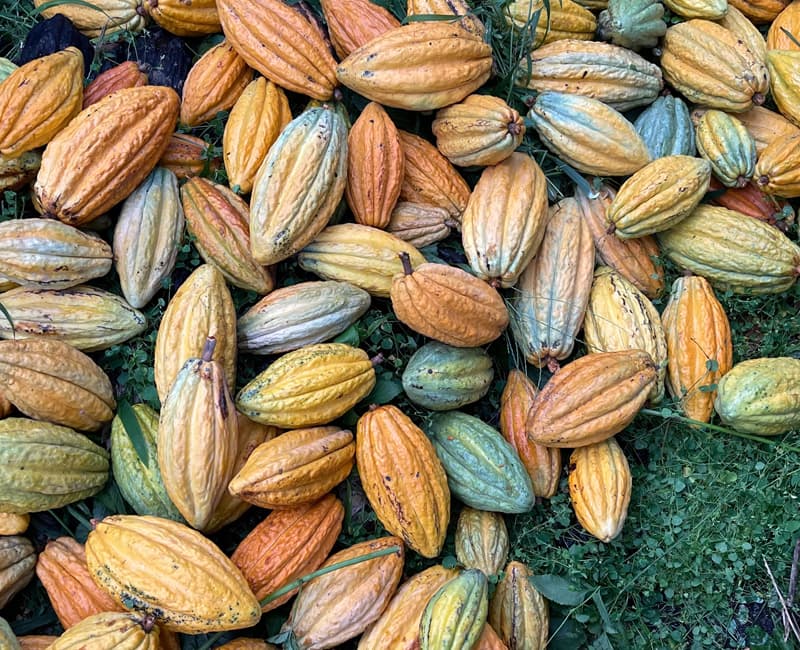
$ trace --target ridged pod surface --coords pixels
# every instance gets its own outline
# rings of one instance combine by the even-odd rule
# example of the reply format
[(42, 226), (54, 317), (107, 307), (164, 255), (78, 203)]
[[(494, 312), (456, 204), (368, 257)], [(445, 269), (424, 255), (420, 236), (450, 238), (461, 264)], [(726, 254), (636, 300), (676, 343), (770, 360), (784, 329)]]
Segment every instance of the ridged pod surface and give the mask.
[(83, 54), (75, 47), (69, 47), (64, 50), (35, 59), (17, 69), (5, 80), (0, 83), (0, 154), (15, 157), (27, 151), (45, 145), (80, 112), (83, 99)]
[(462, 102), (443, 108), (438, 111), (432, 124), (432, 129), (438, 150), (452, 163), (459, 166), (486, 165), (494, 165), (506, 159), (521, 143), (525, 133), (524, 121), (517, 111), (500, 98), (488, 95), (473, 94), (465, 98)]
[(266, 265), (277, 263), (295, 254), (312, 241), (327, 225), (343, 195), (347, 176), (347, 127), (342, 116), (330, 105), (306, 110), (286, 126), (270, 149), (254, 180), (250, 206), (250, 225), (251, 251), (256, 262)]
[(358, 420), (356, 439), (356, 459), (359, 476), (368, 500), (379, 520), (389, 532), (401, 538), (413, 550), (428, 558), (436, 557), (442, 551), (450, 515), (450, 495), (445, 472), (430, 441), (422, 430), (398, 408), (392, 405), (383, 405), (369, 411)]
[(260, 445), (253, 452), (245, 464), (229, 483), (229, 491), (240, 498), (261, 507), (276, 509), (289, 508), (316, 501), (328, 493), (348, 476), (353, 466), (355, 453), (355, 444), (352, 433), (337, 426), (323, 426), (289, 431)]
[(794, 209), (787, 200), (781, 199), (765, 194), (759, 187), (756, 182), (751, 181), (742, 188), (727, 188), (713, 178), (708, 189), (713, 190), (723, 190), (722, 194), (716, 192), (709, 202), (710, 204), (727, 208), (768, 223), (784, 231), (795, 219)]
[(662, 45), (661, 67), (666, 81), (692, 102), (719, 109), (740, 112), (748, 110), (755, 104), (761, 104), (769, 88), (769, 76), (766, 65), (761, 61), (732, 32), (709, 20), (692, 19), (672, 26), (667, 31)]
[(48, 650), (81, 650), (88, 647), (94, 650), (158, 650), (162, 647), (160, 640), (162, 630), (154, 624), (154, 617), (150, 615), (142, 615), (136, 612), (101, 612), (88, 617), (65, 632), (50, 646)]
[(498, 584), (490, 604), (488, 618), (489, 622), (509, 648), (523, 648), (531, 650), (544, 650), (548, 640), (549, 612), (548, 602), (530, 581), (531, 571), (524, 563), (513, 561), (506, 566), (504, 577)]
[(246, 628), (256, 624), (262, 615), (260, 606), (237, 567), (209, 540), (200, 533), (182, 524), (169, 520), (146, 516), (113, 515), (103, 519), (89, 535), (86, 544), (87, 565), (95, 581), (123, 606), (154, 616), (167, 629), (192, 634)]
[(509, 550), (509, 540), (507, 528), (502, 514), (483, 510), (478, 510), (465, 505), (460, 514), (456, 525), (455, 538), (455, 551), (458, 562), (467, 569), (480, 569), (487, 577), (496, 575), (501, 572), (507, 561)]
[(483, 348), (459, 348), (432, 341), (420, 347), (410, 358), (402, 375), (402, 382), (405, 393), (412, 402), (430, 410), (451, 410), (479, 400), (488, 392), (494, 375), (491, 358)]
[(0, 154), (0, 191), (12, 190), (18, 190), (30, 183), (35, 177), (41, 163), (41, 155), (36, 151), (29, 151), (15, 157), (11, 157)]
[(85, 232), (51, 219), (28, 218), (10, 220), (0, 223), (0, 279), (12, 281), (22, 286), (49, 289), (64, 289), (106, 275), (111, 268), (112, 258), (111, 247), (97, 235)]
[(263, 295), (268, 293), (274, 288), (274, 281), (267, 268), (256, 263), (251, 254), (249, 223), (249, 210), (246, 202), (228, 188), (204, 178), (195, 177), (188, 180), (181, 188), (181, 200), (188, 231), (194, 238), (193, 242), (205, 262), (216, 266), (228, 282), (235, 286)]
[(439, 207), (405, 201), (400, 201), (395, 205), (386, 229), (390, 233), (417, 248), (421, 248), (445, 239), (450, 235), (452, 227), (459, 227), (459, 223), (452, 219), (447, 211)]
[(757, 155), (761, 156), (765, 148), (775, 140), (784, 140), (800, 134), (800, 129), (779, 113), (760, 106), (755, 106), (749, 110), (735, 115), (741, 121), (755, 140)]
[(14, 514), (6, 512), (0, 512), (0, 535), (20, 535), (26, 532), (30, 523), (30, 514)]
[(203, 531), (208, 525), (233, 473), (238, 447), (237, 416), (221, 363), (211, 360), (216, 341), (209, 338), (200, 358), (190, 358), (181, 368), (163, 402), (159, 418), (157, 452), (163, 482), (170, 499), (192, 527)]
[(754, 172), (754, 177), (759, 188), (766, 194), (789, 198), (794, 198), (800, 196), (800, 131), (787, 137), (777, 139), (762, 150), (757, 161)]
[(246, 415), (256, 421), (275, 426), (290, 428), (298, 428), (326, 424), (342, 415), (370, 393), (376, 380), (373, 364), (364, 350), (341, 343), (322, 343), (303, 347), (280, 357), (254, 378), (236, 396), (237, 407)]
[(608, 184), (602, 186), (594, 197), (589, 196), (578, 186), (575, 196), (580, 206), (583, 217), (588, 225), (595, 243), (598, 260), (611, 267), (632, 283), (651, 299), (659, 296), (664, 290), (664, 276), (663, 267), (656, 262), (660, 252), (656, 238), (649, 236), (627, 240), (622, 240), (608, 232), (606, 217), (608, 208), (617, 194)]
[(573, 509), (580, 524), (589, 533), (601, 541), (608, 543), (617, 537), (620, 533), (627, 515), (631, 494), (632, 477), (628, 463), (623, 452), (613, 437), (600, 442), (575, 449), (570, 456), (569, 489)]
[(113, 389), (109, 377), (90, 357), (68, 344), (58, 340), (33, 338), (0, 341), (0, 388), (7, 399), (26, 415), (37, 420), (43, 420), (79, 430), (96, 431), (113, 418), (113, 410), (116, 406)]
[(21, 287), (2, 293), (2, 304), (11, 320), (4, 314), (0, 316), (0, 339), (25, 339), (35, 337), (51, 338), (63, 341), (80, 350), (88, 352), (102, 350), (130, 339), (144, 331), (147, 325), (144, 315), (130, 306), (125, 300), (115, 294), (86, 285), (60, 290), (34, 289)]
[[(242, 572), (256, 597), (260, 600), (292, 581), (319, 568), (330, 553), (342, 528), (344, 509), (341, 502), (330, 493), (318, 501), (288, 509), (273, 511), (244, 538), (231, 556), (231, 560)], [(291, 599), (299, 590), (294, 590), (263, 606), (264, 613), (274, 609)]]
[(543, 143), (560, 158), (580, 171), (591, 174), (606, 176), (620, 176), (632, 174), (650, 161), (650, 155), (645, 144), (629, 121), (614, 109), (595, 99), (578, 95), (549, 91), (539, 93), (529, 113), (530, 118)]
[(337, 83), (335, 71), (336, 64), (318, 28), (298, 10), (280, 0), (218, 0), (217, 4), (223, 31), (227, 39), (236, 49), (248, 65), (279, 86), (287, 90), (300, 93), (319, 100), (329, 100)]
[(223, 365), (227, 386), (235, 386), (235, 373), (237, 352), (235, 331), (236, 317), (234, 305), (223, 275), (215, 266), (204, 264), (194, 270), (173, 296), (163, 314), (156, 339), (154, 358), (154, 378), (160, 401), (164, 401), (174, 379), (186, 361), (191, 358), (199, 358), (208, 337), (214, 337), (216, 341), (213, 358)]
[(755, 142), (742, 122), (730, 115), (721, 111), (712, 109), (704, 113), (697, 126), (696, 135), (697, 148), (700, 155), (709, 162), (716, 178), (729, 187), (744, 187), (753, 175), (756, 162), (756, 153)]
[(471, 6), (464, 0), (408, 0), (406, 4), (406, 16), (414, 16), (431, 15), (459, 17), (458, 24), (466, 30), (483, 38), (485, 33), (485, 26), (475, 15)]
[(254, 179), (270, 148), (278, 138), (279, 134), (292, 120), (288, 99), (282, 88), (263, 77), (258, 77), (247, 85), (233, 106), (226, 122), (223, 137), (223, 156), (230, 187), (237, 188), (240, 193), (249, 193), (252, 189)]
[(404, 156), (404, 175), (400, 193), (400, 200), (437, 206), (446, 209), (452, 218), (460, 222), (461, 216), (467, 205), (470, 195), (470, 188), (455, 168), (431, 143), (417, 135), (399, 129), (399, 134)]
[(358, 320), (370, 306), (371, 298), (367, 292), (347, 282), (320, 281), (316, 282), (303, 282), (278, 289), (263, 298), (240, 317), (237, 324), (237, 338), (239, 349), (254, 354), (273, 354), (287, 352), (332, 339)]
[(471, 194), (462, 218), (462, 242), (468, 263), (477, 276), (495, 286), (506, 288), (513, 286), (536, 253), (543, 238), (548, 217), (547, 198), (547, 181), (540, 167), (529, 154), (512, 153), (507, 159), (484, 170)]
[(748, 359), (737, 364), (718, 382), (714, 407), (723, 423), (738, 431), (760, 435), (778, 435), (800, 426), (800, 360), (790, 357)]
[(467, 505), (474, 508), (496, 512), (521, 513), (530, 511), (533, 506), (535, 499), (528, 474), (512, 447), (497, 430), (475, 417), (459, 411), (448, 411), (434, 414), (430, 421), (427, 432), (446, 471), (451, 494)]
[(127, 423), (117, 414), (112, 422), (111, 433), (111, 454), (112, 468), (115, 480), (124, 498), (137, 514), (157, 516), (183, 522), (181, 514), (170, 499), (163, 482), (158, 461), (158, 450), (157, 443), (159, 414), (144, 403), (132, 405), (131, 409), (139, 427), (141, 444), (146, 451), (146, 458), (141, 458), (133, 442), (136, 433), (127, 429)]
[(691, 156), (695, 155), (695, 145), (694, 128), (687, 105), (679, 98), (670, 95), (659, 97), (638, 116), (634, 123), (634, 127), (644, 142), (653, 160), (666, 156), (680, 155)]
[(484, 84), (491, 75), (492, 61), (492, 48), (478, 35), (468, 32), (456, 23), (416, 21), (387, 31), (350, 53), (336, 68), (336, 75), (340, 83), (367, 98), (386, 106), (414, 111), (433, 110), (459, 102)]
[(672, 228), (657, 235), (664, 253), (679, 266), (708, 279), (714, 287), (723, 290), (730, 289), (736, 293), (778, 293), (791, 288), (800, 272), (800, 248), (775, 227), (725, 208), (701, 205), (688, 217)]
[(511, 329), (515, 341), (528, 361), (539, 367), (551, 365), (571, 355), (586, 310), (595, 260), (595, 245), (589, 229), (574, 198), (565, 198), (552, 207), (537, 254), (525, 268), (518, 281), (509, 308)]
[(414, 269), (425, 262), (425, 258), (414, 246), (391, 234), (379, 229), (359, 224), (346, 223), (327, 227), (308, 245), (298, 254), (298, 262), (301, 268), (326, 280), (345, 281), (366, 291), (372, 296), (389, 298), (394, 275), (404, 272), (399, 253), (407, 253)]
[(119, 90), (82, 111), (50, 141), (45, 150), (34, 187), (34, 192), (45, 214), (72, 225), (82, 225), (104, 213), (128, 196), (150, 173), (166, 148), (178, 118), (179, 98), (173, 89), (161, 86), (142, 86)]
[(633, 50), (655, 47), (666, 32), (667, 26), (663, 19), (664, 13), (664, 5), (657, 0), (609, 0), (607, 8), (599, 14), (597, 22), (597, 34), (599, 39), (605, 41), (611, 41), (616, 45)]
[(389, 648), (396, 650), (419, 650), (419, 623), (428, 601), (439, 588), (458, 575), (457, 570), (445, 568), (441, 565), (435, 565), (412, 576), (402, 584), (378, 620), (367, 629), (359, 641), (358, 650), (382, 650)]
[(404, 256), (404, 274), (398, 274), (393, 280), (390, 294), (392, 307), (398, 319), (415, 331), (440, 342), (457, 347), (477, 347), (491, 342), (498, 338), (507, 327), (509, 320), (508, 311), (499, 293), (487, 283), (462, 269), (444, 264), (424, 263), (413, 270), (408, 256)]
[(698, 2), (694, 2), (689, 0), (665, 0), (664, 4), (668, 8), (676, 15), (686, 19), (695, 18), (702, 18), (712, 20), (716, 20), (725, 16), (728, 9), (728, 4), (727, 0), (703, 0)]
[(783, 9), (789, 4), (790, 0), (729, 0), (729, 5), (737, 8), (755, 24), (768, 23), (778, 16)]
[[(142, 31), (146, 25), (145, 13), (142, 7), (142, 0), (97, 0), (89, 6), (73, 3), (53, 6), (40, 10), (43, 18), (49, 19), (58, 14), (65, 16), (81, 33), (93, 39), (102, 35), (109, 36), (120, 31), (128, 31), (132, 34)], [(46, 4), (46, 0), (34, 0), (34, 6), (38, 8), (42, 5)]]
[(637, 238), (667, 229), (689, 215), (697, 206), (706, 194), (711, 176), (712, 164), (701, 158), (682, 155), (660, 157), (641, 169), (623, 183), (607, 210), (606, 219), (610, 230), (618, 237), (624, 239)]
[(348, 136), (346, 198), (357, 223), (378, 228), (387, 228), (392, 211), (399, 197), (405, 170), (405, 160), (397, 128), (383, 107), (375, 102), (369, 102), (353, 125)]
[(738, 9), (728, 2), (728, 10), (722, 18), (716, 19), (716, 22), (732, 32), (739, 39), (743, 41), (746, 46), (757, 59), (763, 63), (766, 63), (766, 55), (767, 49), (764, 36), (748, 17)]
[(86, 108), (115, 91), (122, 89), (147, 85), (149, 81), (148, 76), (141, 65), (135, 61), (125, 61), (101, 73), (90, 83), (84, 88), (82, 108)]
[(505, 386), (501, 395), (499, 429), (502, 435), (511, 443), (530, 476), (534, 492), (537, 497), (550, 498), (557, 493), (561, 471), (561, 453), (559, 448), (547, 447), (533, 442), (528, 435), (527, 415), (533, 406), (538, 390), (535, 384), (520, 370), (512, 369), (509, 373)]
[(646, 351), (657, 365), (657, 378), (650, 391), (649, 401), (654, 404), (663, 400), (667, 361), (667, 347), (663, 327), (657, 310), (647, 297), (626, 279), (608, 267), (598, 267), (595, 272), (583, 329), (586, 346), (589, 353), (611, 352), (623, 350)]
[(540, 0), (514, 0), (506, 9), (506, 19), (508, 23), (521, 30), (530, 28), (535, 19), (535, 33), (532, 46), (534, 48), (559, 40), (571, 39), (586, 40), (592, 40), (597, 26), (596, 19), (590, 11), (572, 0), (564, 0), (560, 2), (547, 4)]
[(159, 160), (158, 165), (172, 171), (179, 180), (208, 173), (213, 174), (220, 166), (220, 158), (211, 156), (212, 147), (209, 142), (199, 137), (184, 133), (175, 132), (170, 138), (167, 147)]
[(155, 23), (167, 31), (178, 36), (187, 37), (196, 37), (220, 32), (220, 20), (216, 0), (192, 0), (188, 2), (184, 0), (144, 0), (146, 11)]
[(136, 308), (144, 307), (162, 287), (162, 281), (172, 273), (183, 236), (184, 226), (184, 216), (179, 194), (177, 178), (174, 173), (162, 167), (156, 167), (123, 203), (113, 234), (113, 245), (115, 264), (123, 294), (130, 304)]
[(184, 83), (180, 111), (180, 123), (187, 126), (195, 126), (211, 120), (220, 112), (231, 108), (252, 79), (253, 71), (228, 41), (224, 40), (205, 52), (201, 58), (192, 66)]
[(396, 537), (383, 537), (353, 545), (333, 555), (324, 563), (322, 568), (373, 552), (397, 548), (395, 552), (353, 565), (319, 577), (306, 584), (294, 604), (282, 631), (291, 630), (299, 647), (309, 650), (320, 650), (337, 647), (342, 643), (361, 634), (369, 625), (379, 618), (394, 594), (401, 579), (404, 555), (402, 541)]
[(794, 35), (800, 33), (800, 3), (794, 2), (790, 2), (772, 21), (769, 27), (766, 40), (766, 46), (768, 50), (800, 50), (800, 46), (784, 32)]
[(367, 0), (323, 0), (321, 4), (322, 12), (326, 21), (330, 38), (339, 59), (343, 59), (353, 51), (376, 38), (385, 32), (400, 26), (400, 21), (385, 8)]
[(108, 479), (109, 462), (107, 452), (83, 435), (66, 427), (16, 417), (0, 420), (0, 460), (5, 470), (0, 476), (0, 511), (19, 514), (37, 512), (61, 507), (93, 495), (100, 491)]
[(671, 295), (661, 316), (668, 348), (668, 389), (673, 398), (679, 400), (680, 408), (687, 417), (707, 423), (713, 412), (713, 403), (717, 390), (711, 390), (731, 368), (733, 356), (730, 325), (726, 314), (708, 282), (700, 276), (679, 276), (673, 283)]
[(494, 630), (488, 623), (484, 625), (482, 633), (476, 646), (476, 650), (508, 650), (508, 647)]
[(628, 49), (603, 42), (566, 39), (551, 42), (531, 52), (529, 69), (523, 64), (523, 75), (518, 82), (531, 90), (565, 92), (594, 98), (619, 111), (623, 111), (652, 103), (658, 96), (663, 84), (659, 67)]
[(770, 83), (770, 89), (776, 105), (782, 114), (794, 124), (800, 127), (800, 94), (797, 89), (800, 82), (800, 74), (797, 67), (800, 63), (800, 50), (772, 50), (767, 53), (767, 65), (769, 69)]
[(648, 353), (642, 350), (624, 350), (614, 352), (592, 353), (573, 361), (559, 369), (538, 394), (528, 415), (527, 431), (530, 440), (550, 447), (571, 448), (584, 446), (607, 439), (625, 428), (633, 419), (644, 404), (657, 380), (657, 367)]
[(457, 577), (446, 583), (433, 595), (426, 606), (420, 621), (420, 650), (431, 650), (465, 648), (472, 648), (476, 646), (485, 625), (488, 611), (488, 585), (486, 576), (479, 569), (469, 569), (460, 573)]
[(101, 589), (93, 580), (87, 566), (84, 545), (70, 537), (60, 537), (47, 542), (44, 550), (40, 553), (36, 567), (36, 574), (44, 587), (59, 621), (64, 629), (68, 629), (90, 616), (103, 612), (120, 611), (121, 609), (110, 595)]
[(32, 579), (34, 575), (34, 568), (37, 563), (37, 557), (33, 545), (26, 537), (13, 535), (0, 537), (0, 608), (4, 608)]

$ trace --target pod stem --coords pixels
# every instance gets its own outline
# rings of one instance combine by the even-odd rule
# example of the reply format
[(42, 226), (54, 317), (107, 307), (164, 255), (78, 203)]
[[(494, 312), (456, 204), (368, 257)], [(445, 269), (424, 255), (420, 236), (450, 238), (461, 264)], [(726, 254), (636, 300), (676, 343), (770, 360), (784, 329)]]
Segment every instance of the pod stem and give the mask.
[(411, 275), (413, 272), (413, 267), (410, 258), (409, 254), (406, 252), (400, 252), (399, 255), (403, 268), (405, 275)]
[(216, 343), (216, 338), (210, 335), (206, 340), (201, 355), (201, 359), (203, 362), (207, 362), (211, 361), (215, 349)]

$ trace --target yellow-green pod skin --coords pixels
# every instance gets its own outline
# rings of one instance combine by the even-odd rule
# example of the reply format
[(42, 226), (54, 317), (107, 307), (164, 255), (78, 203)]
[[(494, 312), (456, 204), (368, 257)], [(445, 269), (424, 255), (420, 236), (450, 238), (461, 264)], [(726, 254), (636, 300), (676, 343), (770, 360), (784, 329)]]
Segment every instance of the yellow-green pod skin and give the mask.
[(740, 432), (771, 436), (781, 434), (800, 426), (800, 359), (787, 357), (749, 359), (738, 363), (719, 381), (714, 407), (724, 424)]
[(85, 649), (98, 650), (157, 650), (162, 647), (160, 643), (160, 628), (154, 625), (154, 619), (128, 612), (102, 612), (89, 617), (72, 627), (50, 646), (50, 650), (81, 650)]
[(727, 187), (744, 187), (753, 176), (756, 162), (756, 150), (755, 141), (741, 121), (727, 113), (717, 110), (707, 110), (700, 119), (696, 132), (697, 149), (701, 156), (709, 162), (716, 177)]
[(433, 596), (424, 610), (420, 624), (420, 650), (461, 650), (474, 647), (480, 637), (488, 615), (487, 579), (481, 570), (471, 569), (463, 572), (457, 577), (443, 585)]
[(0, 617), (0, 647), (4, 650), (21, 650), (21, 647), (9, 624), (4, 618)]

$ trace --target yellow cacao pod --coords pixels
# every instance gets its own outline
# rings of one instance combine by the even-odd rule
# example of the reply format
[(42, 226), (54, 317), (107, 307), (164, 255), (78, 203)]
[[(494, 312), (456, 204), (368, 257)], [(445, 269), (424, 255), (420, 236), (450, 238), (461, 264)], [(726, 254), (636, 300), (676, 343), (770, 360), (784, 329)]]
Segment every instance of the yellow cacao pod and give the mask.
[(544, 650), (548, 640), (549, 612), (548, 603), (530, 581), (531, 572), (524, 563), (513, 561), (506, 566), (504, 577), (498, 584), (490, 604), (488, 618), (489, 623), (497, 632), (499, 637), (511, 648), (528, 648), (532, 650)]
[(16, 514), (5, 512), (0, 512), (0, 535), (21, 535), (27, 531), (30, 521), (30, 514)]
[(586, 531), (601, 541), (608, 543), (617, 537), (621, 531), (626, 518), (631, 495), (632, 478), (629, 466), (624, 454), (614, 438), (610, 438), (600, 442), (575, 449), (570, 456), (569, 488), (572, 505), (578, 521)]
[(776, 105), (782, 114), (794, 124), (800, 127), (800, 107), (798, 103), (800, 99), (797, 86), (800, 80), (797, 68), (800, 61), (800, 50), (772, 50), (767, 53), (767, 64), (769, 71), (771, 92)]
[[(143, 30), (146, 23), (145, 12), (142, 6), (142, 0), (95, 0), (90, 6), (73, 3), (52, 6), (41, 10), (41, 15), (45, 18), (51, 18), (58, 14), (65, 16), (81, 33), (93, 39), (102, 35), (109, 36), (121, 31), (127, 31), (134, 34)], [(45, 4), (47, 0), (34, 0), (34, 6), (38, 8)]]
[(51, 646), (58, 638), (57, 636), (45, 635), (26, 635), (17, 638), (20, 650), (48, 650)]
[(665, 0), (664, 3), (667, 8), (675, 14), (685, 19), (696, 18), (700, 18), (712, 20), (716, 20), (724, 17), (728, 10), (728, 4), (727, 0), (704, 0), (695, 2), (690, 0)]
[(398, 19), (386, 9), (368, 0), (321, 0), (322, 11), (326, 21), (331, 40), (337, 55), (340, 60), (345, 58), (354, 50), (366, 44), (383, 33), (400, 26)]
[(505, 522), (501, 513), (478, 510), (465, 505), (458, 519), (455, 534), (455, 552), (459, 563), (468, 569), (480, 569), (487, 577), (500, 574), (507, 561), (509, 549), (509, 538)]
[(417, 16), (430, 15), (459, 17), (458, 24), (466, 30), (483, 38), (485, 33), (485, 25), (475, 16), (471, 7), (465, 0), (408, 0), (406, 7), (407, 16)]
[(467, 569), (452, 580), (444, 584), (431, 598), (425, 608), (420, 623), (420, 650), (434, 650), (438, 648), (474, 648), (477, 644), (486, 623), (488, 608), (488, 590), (487, 577), (478, 569)]
[(157, 650), (161, 647), (160, 642), (161, 629), (155, 625), (154, 618), (151, 614), (142, 615), (136, 612), (101, 612), (88, 617), (65, 632), (50, 646), (50, 650), (79, 650), (83, 648), (91, 648), (95, 650), (111, 650), (124, 648), (126, 650)]
[(597, 22), (593, 14), (587, 9), (572, 0), (563, 0), (559, 2), (550, 4), (539, 0), (515, 0), (506, 7), (506, 19), (508, 23), (521, 30), (529, 29), (535, 19), (535, 33), (532, 46), (534, 48), (556, 41), (565, 39), (582, 40), (592, 40), (597, 27)]
[(757, 59), (762, 63), (766, 63), (766, 55), (767, 49), (765, 39), (759, 30), (748, 17), (738, 9), (729, 3), (728, 10), (722, 18), (716, 20), (716, 22), (735, 34), (738, 38), (742, 40), (746, 46)]
[(758, 187), (766, 194), (789, 198), (800, 196), (800, 170), (798, 166), (800, 162), (800, 131), (786, 137), (778, 138), (762, 150), (755, 166), (754, 174)]
[(47, 144), (80, 112), (83, 100), (83, 54), (75, 47), (68, 48), (33, 60), (17, 69), (4, 81), (0, 83), (0, 154), (15, 157), (25, 152)]
[(156, 24), (169, 32), (178, 36), (189, 37), (201, 36), (220, 32), (220, 19), (216, 0), (192, 0), (188, 2), (181, 0), (144, 0), (147, 12)]

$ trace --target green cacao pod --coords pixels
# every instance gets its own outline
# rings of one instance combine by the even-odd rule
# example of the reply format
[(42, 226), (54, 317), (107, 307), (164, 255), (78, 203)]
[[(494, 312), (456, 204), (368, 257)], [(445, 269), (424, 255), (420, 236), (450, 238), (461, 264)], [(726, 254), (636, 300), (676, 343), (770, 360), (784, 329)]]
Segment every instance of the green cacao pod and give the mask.
[(498, 584), (490, 604), (489, 613), (489, 622), (509, 648), (523, 648), (531, 650), (542, 650), (546, 647), (548, 636), (549, 615), (547, 602), (530, 581), (531, 573), (527, 566), (519, 562), (510, 562), (506, 568), (504, 577)]
[(656, 0), (609, 0), (607, 9), (601, 12), (598, 18), (598, 35), (601, 40), (610, 40), (615, 44), (633, 50), (655, 47), (661, 37), (666, 33), (667, 25), (663, 19), (664, 5)]
[(800, 360), (788, 357), (750, 359), (738, 363), (721, 378), (717, 385), (717, 393), (714, 406), (723, 423), (741, 432), (762, 435), (777, 435), (800, 426)]
[(475, 647), (486, 623), (488, 611), (488, 588), (487, 579), (481, 570), (469, 569), (443, 585), (431, 598), (424, 611), (420, 623), (420, 650), (455, 650)]
[(21, 418), (7, 418), (0, 421), (0, 464), (5, 468), (0, 477), (0, 511), (19, 514), (35, 512), (61, 507), (93, 495), (100, 491), (107, 481), (109, 466), (108, 453), (85, 436), (67, 427)]
[(658, 98), (643, 111), (639, 114), (634, 123), (634, 127), (644, 142), (653, 160), (666, 156), (677, 155), (693, 156), (695, 152), (695, 134), (688, 107), (682, 99), (668, 95)]
[(506, 563), (509, 551), (509, 538), (503, 515), (499, 513), (473, 509), (467, 506), (462, 511), (458, 520), (455, 533), (455, 546), (456, 556), (460, 564), (469, 569), (480, 569), (487, 577), (499, 574)]
[(494, 375), (491, 357), (481, 348), (457, 348), (436, 341), (432, 341), (419, 348), (410, 359), (401, 377), (404, 390), (411, 401), (425, 408), (436, 411), (456, 409), (480, 399), (488, 392)]
[(496, 512), (521, 513), (529, 511), (533, 506), (535, 498), (529, 476), (513, 447), (493, 428), (476, 417), (457, 411), (435, 413), (430, 422), (428, 431), (447, 474), (451, 493), (464, 503), (474, 508)]
[(721, 111), (712, 109), (705, 112), (697, 124), (696, 141), (698, 151), (711, 165), (714, 174), (726, 187), (744, 187), (753, 176), (756, 162), (756, 153), (755, 140), (749, 133), (742, 122), (730, 115)]

